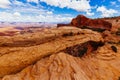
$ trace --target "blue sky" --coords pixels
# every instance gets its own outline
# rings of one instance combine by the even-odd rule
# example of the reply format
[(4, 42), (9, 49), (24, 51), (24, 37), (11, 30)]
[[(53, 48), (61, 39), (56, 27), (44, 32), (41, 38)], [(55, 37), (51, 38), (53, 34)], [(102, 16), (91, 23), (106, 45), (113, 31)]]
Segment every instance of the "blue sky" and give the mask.
[(18, 22), (68, 22), (73, 18), (77, 16), (78, 14), (82, 14), (90, 18), (106, 17), (119, 16), (120, 16), (120, 0), (0, 0), (0, 21)]

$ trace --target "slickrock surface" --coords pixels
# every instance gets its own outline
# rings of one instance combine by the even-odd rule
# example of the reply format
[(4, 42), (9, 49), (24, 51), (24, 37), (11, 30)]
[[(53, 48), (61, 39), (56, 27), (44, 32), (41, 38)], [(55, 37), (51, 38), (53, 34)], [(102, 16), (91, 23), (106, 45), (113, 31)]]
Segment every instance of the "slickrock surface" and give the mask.
[[(39, 44), (44, 43), (48, 41), (50, 41), (56, 39), (56, 38), (64, 36), (63, 34), (67, 34), (71, 33), (71, 35), (72, 35), (76, 34), (80, 32), (81, 34), (81, 30), (79, 30), (76, 28), (72, 28), (68, 29), (67, 27), (64, 31), (64, 27), (62, 30), (62, 28), (56, 29), (58, 28), (54, 28), (52, 29), (44, 29), (38, 32), (32, 33), (28, 33), (22, 34), (11, 36), (1, 36), (0, 39), (0, 46), (9, 47), (19, 47), (24, 46), (22, 47), (26, 46), (30, 46)], [(84, 33), (83, 30), (82, 32)]]
[[(1, 79), (0, 80), (119, 80), (120, 76), (120, 45), (118, 44), (119, 40), (117, 35), (113, 36), (108, 30), (108, 32), (100, 33), (87, 29), (81, 29), (73, 27), (62, 27), (58, 28), (44, 29), (40, 32), (30, 33), (16, 35), (9, 37), (11, 36), (0, 36), (0, 75)], [(109, 43), (112, 42), (114, 43)]]
[[(47, 29), (42, 33), (44, 34), (38, 33), (28, 34), (22, 35), (18, 35), (11, 37), (1, 37), (0, 40), (2, 44), (1, 44), (0, 51), (0, 77), (3, 77), (5, 75), (15, 73), (20, 71), (24, 68), (32, 64), (33, 64), (42, 58), (61, 51), (69, 47), (79, 44), (85, 43), (89, 41), (100, 42), (104, 41), (103, 40), (102, 36), (98, 33), (90, 30), (83, 30), (76, 28), (58, 28), (54, 29)], [(27, 39), (28, 43), (24, 43)], [(30, 35), (34, 35), (33, 36), (29, 38)], [(2, 42), (2, 40), (6, 40), (3, 43)], [(28, 40), (32, 40), (34, 42), (32, 42)], [(20, 43), (15, 43), (18, 41)], [(51, 40), (48, 40), (48, 38)], [(40, 40), (40, 44), (39, 42)], [(42, 40), (42, 44), (41, 42)], [(46, 41), (43, 40), (46, 40)]]
[(5, 76), (2, 80), (119, 80), (120, 72), (120, 46), (117, 46), (118, 50), (118, 52), (116, 53), (112, 51), (111, 46), (112, 45), (106, 44), (104, 46), (99, 48), (98, 50), (94, 52), (89, 55), (85, 56), (81, 58), (77, 57), (74, 57), (63, 52), (60, 52), (56, 54), (54, 54), (49, 57), (43, 58), (33, 65), (31, 65), (24, 69), (20, 72), (16, 74), (12, 75)]

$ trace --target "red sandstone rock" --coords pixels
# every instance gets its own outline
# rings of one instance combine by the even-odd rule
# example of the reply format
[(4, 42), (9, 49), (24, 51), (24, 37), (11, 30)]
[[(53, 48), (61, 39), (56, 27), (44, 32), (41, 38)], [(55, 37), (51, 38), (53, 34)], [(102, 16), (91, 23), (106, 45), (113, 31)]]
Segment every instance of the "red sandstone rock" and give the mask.
[(84, 28), (84, 26), (85, 26), (92, 29), (92, 28), (95, 29), (93, 28), (98, 29), (110, 30), (112, 26), (112, 24), (106, 21), (97, 19), (90, 19), (82, 15), (79, 15), (71, 21), (71, 25), (82, 28)]
[(86, 17), (82, 15), (79, 15), (75, 18), (73, 18), (70, 24), (59, 24), (58, 27), (63, 26), (75, 26), (81, 28), (85, 28), (90, 29), (101, 32), (105, 30), (110, 30), (112, 26), (112, 24), (106, 21), (98, 19), (91, 19)]

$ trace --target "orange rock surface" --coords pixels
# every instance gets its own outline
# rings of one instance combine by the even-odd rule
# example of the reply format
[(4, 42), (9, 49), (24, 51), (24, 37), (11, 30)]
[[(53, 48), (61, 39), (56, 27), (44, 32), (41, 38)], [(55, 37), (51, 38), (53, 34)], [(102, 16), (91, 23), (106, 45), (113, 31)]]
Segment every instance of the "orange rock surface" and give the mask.
[[(119, 80), (120, 72), (120, 55), (120, 51), (116, 52), (118, 53), (114, 53), (111, 49), (110, 47), (111, 45), (106, 44), (106, 45), (100, 48), (96, 51), (87, 56), (81, 58), (77, 57), (74, 57), (63, 52), (60, 52), (56, 54), (54, 54), (49, 57), (44, 58), (40, 60), (35, 64), (27, 67), (20, 72), (14, 75), (9, 75), (4, 77), (2, 80)], [(120, 47), (119, 49), (120, 50)]]
[[(8, 74), (15, 73), (21, 70), (29, 65), (34, 63), (44, 57), (58, 52), (67, 48), (68, 47), (73, 46), (75, 45), (84, 43), (90, 41), (98, 42), (103, 41), (102, 37), (99, 33), (91, 31), (92, 30), (83, 30), (75, 28), (73, 29), (68, 29), (60, 28), (58, 29), (46, 29), (49, 34), (45, 34), (37, 33), (35, 34), (33, 33), (29, 34), (26, 34), (18, 37), (18, 35), (11, 37), (3, 37), (3, 39), (1, 39), (1, 42), (4, 40), (6, 39), (7, 40), (2, 43), (1, 43), (0, 52), (0, 77), (4, 77), (3, 76)], [(34, 34), (34, 36), (31, 36), (30, 39), (28, 36), (32, 35)], [(63, 34), (68, 34), (65, 36), (63, 36)], [(72, 32), (73, 35), (69, 34)], [(46, 40), (49, 38), (51, 40)], [(27, 44), (26, 41), (26, 40), (28, 40)], [(28, 37), (28, 38), (24, 38), (24, 37)], [(18, 42), (19, 40), (19, 43), (15, 43)], [(40, 42), (41, 40), (42, 42), (42, 43)], [(17, 37), (19, 38), (14, 38)], [(25, 40), (25, 44), (24, 42)], [(33, 41), (30, 41), (31, 40)]]
[(0, 39), (0, 74), (1, 80), (119, 80), (120, 78), (120, 45), (119, 43), (120, 37), (116, 35), (111, 33), (110, 31), (106, 31), (102, 33), (100, 33), (87, 29), (81, 29), (74, 27), (58, 27), (60, 28), (55, 28), (45, 29), (41, 31), (43, 32), (37, 32), (21, 34), (16, 35), (12, 36), (1, 36)]

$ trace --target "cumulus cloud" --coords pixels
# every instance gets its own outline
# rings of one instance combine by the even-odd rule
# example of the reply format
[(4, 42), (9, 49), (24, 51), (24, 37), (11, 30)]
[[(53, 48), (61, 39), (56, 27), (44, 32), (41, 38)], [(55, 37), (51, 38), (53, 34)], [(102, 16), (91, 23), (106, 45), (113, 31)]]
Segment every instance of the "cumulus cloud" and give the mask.
[(25, 6), (23, 5), (25, 4), (19, 1), (16, 0), (12, 1), (13, 5), (21, 6)]
[(9, 0), (1, 0), (0, 3), (0, 8), (8, 8), (10, 4), (11, 4)]
[(63, 17), (62, 15), (56, 15), (49, 13), (51, 14), (47, 13), (50, 15), (45, 14), (47, 15), (40, 14), (38, 15), (29, 16), (31, 15), (21, 15), (21, 13), (17, 12), (12, 13), (4, 12), (0, 12), (0, 20), (4, 21), (8, 21), (12, 22), (10, 21), (17, 22), (65, 22), (72, 21), (70, 20), (74, 17), (68, 16)]
[[(9, 7), (9, 9), (7, 9), (2, 12), (0, 12), (0, 20), (5, 21), (13, 21), (20, 22), (18, 21), (22, 22), (20, 21), (27, 22), (66, 22), (70, 21), (73, 17), (72, 15), (64, 14), (59, 14), (61, 15), (56, 14), (51, 10), (44, 9), (42, 5), (41, 5), (37, 3), (39, 3), (39, 1), (41, 1), (47, 3), (49, 5), (57, 7), (64, 8), (66, 7), (67, 8), (73, 9), (77, 11), (84, 12), (89, 16), (93, 16), (95, 14), (90, 10), (94, 8), (89, 4), (90, 0), (25, 0), (27, 1), (27, 3), (24, 3), (19, 0), (20, 1), (16, 0), (11, 0), (11, 2), (8, 0), (4, 0), (0, 2), (0, 9), (1, 7), (1, 3), (2, 5), (3, 3), (2, 8), (6, 8)], [(35, 6), (34, 6), (28, 2), (32, 2), (33, 2), (38, 4), (39, 5)], [(10, 5), (11, 7), (8, 6)]]
[(101, 12), (103, 14), (100, 16), (105, 17), (109, 17), (115, 14), (116, 13), (117, 13), (119, 12), (113, 9), (108, 9), (104, 6), (101, 6), (97, 8), (97, 12)]
[(91, 9), (90, 3), (89, 5), (90, 0), (39, 0), (46, 3), (49, 5), (58, 7), (63, 8), (65, 7), (70, 8), (75, 10), (80, 11), (86, 12)]

